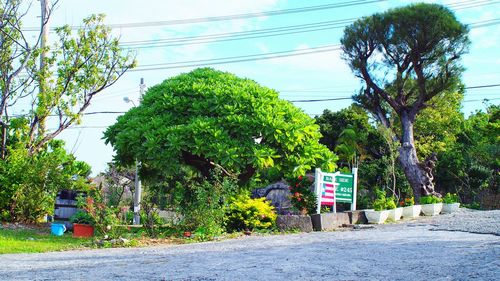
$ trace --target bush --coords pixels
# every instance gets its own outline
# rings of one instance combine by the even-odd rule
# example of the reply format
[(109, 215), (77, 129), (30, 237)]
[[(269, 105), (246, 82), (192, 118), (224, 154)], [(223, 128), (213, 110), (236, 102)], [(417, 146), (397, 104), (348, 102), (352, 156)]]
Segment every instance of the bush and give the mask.
[(385, 209), (386, 207), (386, 192), (378, 189), (376, 189), (375, 192), (377, 197), (374, 201), (373, 203), (373, 207), (375, 211), (380, 211)]
[(60, 140), (52, 140), (47, 146), (34, 155), (30, 155), (22, 143), (9, 147), (6, 160), (0, 159), (0, 221), (20, 221), (30, 223), (36, 223), (49, 214), (53, 214), (56, 195), (58, 191), (64, 189), (85, 190), (89, 188), (89, 184), (86, 178), (90, 173), (90, 166), (83, 162), (77, 161), (73, 155), (67, 153), (64, 148), (64, 142)]
[(453, 194), (447, 193), (443, 198), (443, 202), (449, 204), (455, 203), (459, 202), (459, 199), (457, 194)]
[(178, 182), (174, 191), (174, 203), (177, 207), (178, 211), (182, 214), (183, 218), (179, 224), (186, 231), (190, 231), (194, 233), (198, 240), (208, 240), (224, 232), (223, 226), (225, 214), (225, 208), (227, 201), (236, 191), (238, 187), (235, 180), (228, 177), (223, 178), (216, 173), (210, 178), (206, 178), (200, 182), (193, 181), (187, 186)]
[(403, 207), (412, 206), (414, 205), (414, 197), (407, 197), (402, 201), (401, 201), (400, 205)]
[(251, 199), (247, 192), (231, 198), (226, 214), (225, 222), (227, 231), (236, 231), (248, 229), (248, 230), (259, 229), (265, 229), (274, 227), (277, 216), (272, 205), (263, 198)]
[(105, 237), (116, 238), (120, 236), (122, 232), (119, 228), (115, 227), (121, 222), (118, 215), (120, 210), (118, 208), (108, 207), (103, 201), (103, 197), (102, 190), (98, 188), (90, 189), (89, 194), (85, 196), (83, 195), (79, 196), (78, 201), (78, 207), (85, 211), (91, 219), (94, 227), (97, 233)]
[(317, 205), (317, 200), (316, 196), (311, 189), (312, 184), (313, 186), (313, 181), (306, 176), (300, 176), (296, 178), (291, 178), (286, 181), (290, 184), (289, 189), (291, 193), (291, 202), (294, 208), (295, 208), (299, 211), (306, 209), (308, 213), (315, 213)]
[(428, 196), (422, 196), (420, 199), (420, 203), (423, 204), (430, 204), (441, 203), (442, 201), (442, 199), (432, 195)]
[(85, 224), (94, 225), (95, 223), (91, 216), (86, 212), (80, 210), (73, 215), (71, 216), (70, 221), (71, 223), (75, 224)]
[(386, 198), (385, 210), (386, 209), (388, 210), (395, 209), (397, 208), (397, 206), (395, 202), (395, 198), (393, 197), (388, 197), (390, 198)]

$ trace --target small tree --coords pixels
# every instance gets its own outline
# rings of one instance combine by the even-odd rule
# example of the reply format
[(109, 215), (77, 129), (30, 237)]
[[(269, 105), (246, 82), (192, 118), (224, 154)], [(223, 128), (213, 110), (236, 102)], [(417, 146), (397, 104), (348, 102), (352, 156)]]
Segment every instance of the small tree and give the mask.
[[(124, 54), (118, 44), (118, 39), (111, 37), (111, 29), (103, 25), (104, 15), (93, 15), (84, 20), (81, 28), (74, 34), (69, 26), (56, 28), (56, 38), (52, 46), (41, 46), (44, 29), (52, 13), (54, 6), (48, 7), (47, 15), (41, 25), (39, 36), (33, 40), (22, 28), (22, 18), (29, 12), (22, 10), (23, 4), (20, 0), (0, 1), (0, 127), (0, 158), (5, 159), (8, 145), (13, 143), (7, 138), (16, 132), (32, 156), (69, 126), (80, 122), (81, 115), (88, 106), (95, 95), (114, 84), (134, 63), (130, 53)], [(11, 117), (16, 105), (30, 108), (22, 117), (28, 122), (22, 131), (12, 132), (11, 121), (17, 117)], [(54, 130), (47, 130), (45, 124), (52, 119), (56, 125)]]
[[(382, 125), (392, 130), (394, 136), (401, 144), (399, 151), (399, 160), (416, 197), (435, 193), (432, 172), (432, 165), (425, 165), (418, 159), (414, 139), (414, 123), (419, 113), (428, 106), (428, 102), (434, 98), (447, 98), (447, 94), (454, 92), (459, 84), (459, 78), (462, 71), (459, 61), (469, 45), (466, 26), (457, 21), (453, 13), (448, 9), (439, 5), (422, 3), (394, 9), (360, 19), (345, 29), (343, 38), (341, 40), (344, 56), (355, 75), (364, 81), (365, 87), (357, 97), (358, 102), (373, 114)], [(400, 125), (400, 131), (390, 120), (391, 115), (397, 118)]]

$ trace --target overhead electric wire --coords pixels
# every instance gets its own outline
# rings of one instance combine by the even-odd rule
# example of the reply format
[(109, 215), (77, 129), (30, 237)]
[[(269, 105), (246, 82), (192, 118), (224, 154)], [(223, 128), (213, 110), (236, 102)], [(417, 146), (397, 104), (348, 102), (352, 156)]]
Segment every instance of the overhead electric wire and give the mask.
[(182, 37), (167, 39), (161, 39), (130, 42), (125, 42), (121, 44), (122, 48), (129, 49), (135, 49), (152, 48), (172, 46), (190, 45), (217, 42), (232, 41), (258, 38), (262, 38), (318, 31), (329, 30), (337, 28), (344, 28), (348, 24), (352, 23), (357, 19), (346, 19), (342, 20), (330, 21), (299, 25), (280, 27), (265, 29), (226, 33), (222, 33), (198, 36)]
[[(385, 2), (388, 0), (356, 0), (352, 1), (347, 1), (339, 3), (326, 4), (313, 6), (309, 6), (297, 8), (293, 8), (260, 12), (227, 15), (197, 18), (173, 20), (144, 22), (128, 23), (114, 24), (108, 24), (107, 26), (111, 28), (134, 28), (141, 27), (162, 26), (186, 24), (223, 21), (229, 20), (242, 19), (288, 14), (308, 12), (341, 8), (356, 6), (379, 2)], [(25, 31), (39, 31), (40, 28), (31, 27), (22, 29)], [(82, 26), (70, 26), (71, 29), (78, 29)], [(55, 31), (55, 28), (50, 29)]]
[(140, 66), (136, 68), (128, 70), (130, 72), (145, 71), (169, 69), (191, 67), (196, 67), (214, 65), (232, 63), (253, 61), (287, 57), (327, 52), (336, 51), (340, 50), (340, 45), (329, 45), (297, 50), (292, 50), (249, 55), (237, 56), (221, 58), (199, 60), (167, 63), (153, 64)]
[[(335, 44), (333, 45), (329, 45), (307, 48), (309, 49), (291, 50), (275, 52), (257, 54), (236, 56), (219, 58), (198, 60), (183, 61), (167, 63), (158, 63), (139, 66), (128, 71), (132, 72), (158, 70), (192, 67), (198, 67), (232, 63), (253, 61), (270, 59), (302, 55), (327, 52), (340, 50), (340, 44)], [(477, 23), (482, 23), (486, 21), (476, 22)], [(500, 24), (499, 20), (496, 24)], [(325, 48), (332, 48), (330, 49), (323, 49)], [(471, 28), (475, 28), (473, 25)]]

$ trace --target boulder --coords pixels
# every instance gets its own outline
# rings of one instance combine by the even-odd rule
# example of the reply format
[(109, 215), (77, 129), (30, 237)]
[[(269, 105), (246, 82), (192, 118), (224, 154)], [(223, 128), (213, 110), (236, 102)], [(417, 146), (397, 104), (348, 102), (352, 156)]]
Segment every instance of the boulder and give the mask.
[(259, 198), (264, 197), (271, 202), (271, 203), (275, 208), (277, 213), (280, 214), (288, 213), (292, 206), (290, 200), (291, 192), (290, 194), (288, 183), (281, 181), (276, 183), (269, 185), (263, 188), (259, 188), (252, 191), (251, 198)]
[(278, 215), (276, 222), (276, 224), (279, 230), (284, 231), (292, 231), (311, 232), (313, 229), (312, 224), (311, 217), (307, 215)]

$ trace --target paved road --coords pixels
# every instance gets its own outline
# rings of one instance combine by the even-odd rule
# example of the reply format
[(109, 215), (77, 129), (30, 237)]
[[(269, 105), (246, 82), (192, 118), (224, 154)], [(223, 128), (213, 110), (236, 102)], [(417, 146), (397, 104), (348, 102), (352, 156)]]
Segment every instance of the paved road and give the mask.
[[(447, 230), (434, 230), (450, 227), (444, 222), (458, 220), (459, 216), (448, 215), (435, 219), (424, 219), (396, 224), (378, 226), (372, 229), (270, 236), (252, 236), (218, 242), (171, 246), (74, 251), (53, 253), (0, 255), (0, 280), (432, 280), (500, 280), (500, 236), (492, 234), (481, 234), (464, 232), (456, 226)], [(481, 212), (479, 217), (487, 217), (481, 222), (497, 230), (500, 212)], [(466, 225), (471, 225), (465, 220), (460, 220)]]

